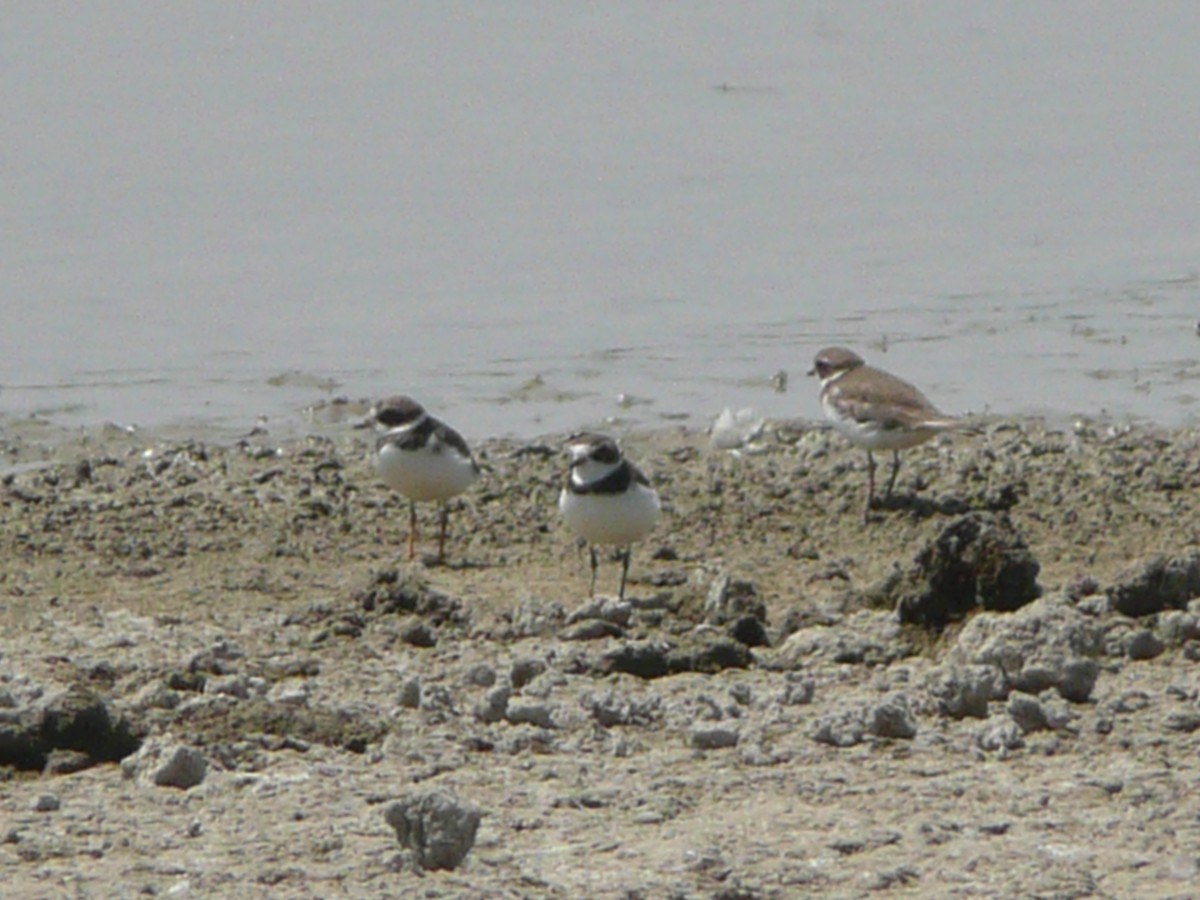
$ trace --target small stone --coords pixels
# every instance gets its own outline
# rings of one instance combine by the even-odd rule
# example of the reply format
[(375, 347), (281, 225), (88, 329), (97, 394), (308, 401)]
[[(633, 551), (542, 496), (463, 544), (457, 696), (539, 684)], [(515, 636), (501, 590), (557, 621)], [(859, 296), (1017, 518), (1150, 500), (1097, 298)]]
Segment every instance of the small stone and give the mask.
[(797, 673), (789, 673), (783, 692), (778, 701), (784, 705), (806, 705), (812, 703), (815, 693), (815, 684), (813, 679), (794, 677)]
[(588, 620), (606, 622), (617, 627), (618, 631), (629, 624), (633, 608), (630, 602), (609, 597), (594, 599), (573, 611), (566, 617), (566, 624), (573, 625)]
[(61, 806), (61, 801), (55, 794), (41, 794), (35, 798), (32, 805), (32, 809), (37, 812), (50, 812), (57, 811)]
[(1169, 731), (1185, 733), (1190, 733), (1200, 730), (1200, 712), (1192, 711), (1170, 712), (1163, 720), (1163, 728)]
[(1165, 643), (1172, 645), (1179, 645), (1200, 638), (1200, 620), (1192, 613), (1179, 610), (1170, 610), (1160, 614), (1158, 621), (1158, 629)]
[(811, 737), (814, 741), (842, 748), (854, 746), (862, 742), (864, 738), (864, 726), (861, 713), (855, 710), (828, 714), (820, 718), (813, 729)]
[(596, 665), (597, 672), (602, 675), (619, 672), (630, 674), (645, 679), (659, 678), (667, 675), (670, 671), (668, 662), (669, 646), (655, 642), (626, 643), (605, 653)]
[(510, 674), (511, 683), (514, 690), (519, 690), (547, 670), (547, 665), (543, 660), (534, 658), (513, 661)]
[(981, 749), (991, 752), (1003, 752), (1019, 749), (1024, 746), (1024, 741), (1020, 727), (1011, 720), (997, 720), (985, 724), (978, 734), (977, 743)]
[(729, 748), (737, 745), (739, 738), (739, 731), (735, 728), (724, 726), (697, 726), (689, 731), (689, 744), (695, 749), (704, 751)]
[(477, 687), (491, 687), (496, 683), (497, 677), (497, 673), (490, 665), (480, 663), (471, 667), (464, 676), (464, 680), (466, 684)]
[(437, 640), (436, 632), (427, 622), (418, 619), (410, 621), (401, 628), (398, 635), (399, 639), (408, 645), (420, 648), (430, 648), (436, 646)]
[(1192, 598), (1200, 596), (1200, 552), (1187, 556), (1171, 557), (1160, 555), (1139, 562), (1125, 570), (1106, 592), (1118, 612), (1134, 618), (1161, 612), (1173, 608), (1184, 608)]
[(1007, 692), (1001, 670), (993, 665), (966, 665), (956, 666), (946, 665), (932, 671), (927, 680), (928, 689), (937, 701), (939, 713), (955, 719), (987, 717), (990, 701), (1004, 698)]
[(1076, 608), (1083, 614), (1096, 618), (1100, 618), (1106, 615), (1112, 611), (1112, 604), (1111, 599), (1106, 595), (1100, 594), (1084, 598), (1076, 604)]
[(414, 676), (405, 680), (401, 687), (398, 700), (400, 706), (404, 708), (413, 709), (419, 708), (421, 701), (421, 682), (419, 678)]
[(1087, 701), (1091, 694), (1100, 672), (1099, 664), (1093, 659), (1087, 658), (1074, 660), (1065, 664), (1062, 668), (1058, 678), (1057, 690), (1064, 699), (1078, 703), (1083, 703)]
[(384, 811), (385, 819), (396, 832), (400, 844), (413, 852), (417, 864), (423, 869), (454, 869), (460, 865), (473, 846), (482, 815), (480, 810), (472, 804), (464, 803), (451, 793), (443, 791), (433, 791), (426, 793), (414, 793), (389, 805)]
[(545, 704), (531, 703), (514, 703), (510, 702), (505, 713), (505, 717), (511, 724), (529, 724), (544, 728), (553, 728), (554, 724), (550, 709)]
[(121, 761), (122, 773), (128, 778), (135, 778), (151, 785), (186, 789), (200, 784), (207, 775), (208, 762), (200, 752), (192, 747), (176, 743), (164, 736), (147, 740), (138, 751)]
[(706, 600), (704, 609), (705, 619), (709, 624), (720, 625), (732, 622), (746, 615), (756, 618), (762, 622), (766, 621), (767, 615), (765, 602), (759, 597), (756, 586), (751, 581), (734, 579), (727, 573), (723, 573), (711, 584)]
[(49, 776), (70, 774), (84, 770), (95, 764), (92, 758), (85, 752), (73, 750), (55, 749), (48, 754), (43, 769), (43, 775)]
[(727, 626), (729, 636), (734, 640), (748, 647), (764, 647), (770, 645), (770, 638), (763, 620), (755, 616), (746, 615), (738, 618)]
[(250, 698), (250, 686), (246, 675), (234, 674), (225, 676), (215, 677), (208, 679), (205, 686), (205, 693), (212, 695), (222, 695), (244, 700)]
[(633, 699), (612, 690), (599, 697), (588, 697), (586, 704), (593, 719), (603, 727), (648, 725), (662, 718), (662, 703), (659, 698)]
[(1024, 734), (1046, 729), (1048, 726), (1045, 712), (1037, 698), (1027, 694), (1015, 692), (1011, 696), (1008, 703), (1008, 713)]
[(867, 731), (877, 737), (890, 738), (911, 739), (917, 734), (918, 726), (907, 699), (903, 694), (896, 694), (889, 697), (869, 711), (867, 718)]
[(560, 639), (566, 641), (585, 641), (600, 640), (606, 638), (620, 638), (624, 633), (621, 627), (613, 623), (598, 619), (589, 619), (566, 627), (559, 634)]
[(511, 686), (506, 683), (500, 683), (487, 692), (483, 699), (477, 704), (473, 712), (474, 717), (479, 721), (486, 724), (498, 722), (505, 717), (512, 691)]
[(1139, 661), (1150, 660), (1160, 655), (1165, 649), (1163, 641), (1159, 638), (1149, 629), (1141, 629), (1130, 636), (1126, 649), (1128, 657), (1132, 660)]

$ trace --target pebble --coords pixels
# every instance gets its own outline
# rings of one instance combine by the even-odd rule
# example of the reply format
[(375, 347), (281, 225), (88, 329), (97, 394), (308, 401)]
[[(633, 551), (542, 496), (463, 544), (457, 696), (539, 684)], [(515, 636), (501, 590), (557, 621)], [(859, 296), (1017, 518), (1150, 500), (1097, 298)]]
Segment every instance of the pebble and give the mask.
[(688, 737), (689, 745), (695, 749), (704, 751), (729, 748), (737, 746), (739, 738), (739, 732), (737, 728), (717, 725), (694, 726), (689, 732)]
[(457, 796), (447, 791), (413, 792), (384, 809), (384, 819), (395, 830), (399, 843), (413, 853), (416, 864), (422, 869), (447, 870), (458, 868), (474, 845), (482, 814), (478, 807), (459, 800)]

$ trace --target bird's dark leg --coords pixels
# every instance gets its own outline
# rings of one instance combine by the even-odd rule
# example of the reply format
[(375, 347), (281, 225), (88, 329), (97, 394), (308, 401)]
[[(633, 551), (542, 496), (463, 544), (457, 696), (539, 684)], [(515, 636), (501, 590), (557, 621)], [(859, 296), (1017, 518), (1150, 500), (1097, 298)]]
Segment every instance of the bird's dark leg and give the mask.
[(415, 548), (417, 524), (417, 516), (415, 502), (410, 500), (409, 534), (408, 551), (408, 560), (411, 562), (415, 557)]
[(595, 597), (595, 587), (598, 569), (598, 560), (596, 551), (594, 546), (589, 545), (591, 573), (590, 592), (591, 597)]
[(620, 582), (618, 600), (623, 601), (628, 572), (630, 564), (631, 550), (631, 546), (627, 545), (624, 550), (623, 559), (622, 573)]
[(890, 498), (893, 490), (900, 464), (899, 450), (893, 450), (893, 464), (889, 481), (886, 493), (886, 498)]
[(444, 501), (441, 506), (440, 527), (437, 563), (441, 565), (444, 561), (445, 544), (447, 533), (449, 509), (449, 505), (448, 501)]
[(863, 520), (864, 524), (869, 523), (869, 512), (874, 498), (875, 478), (876, 463), (870, 450), (867, 451), (868, 463), (868, 490), (863, 509)]

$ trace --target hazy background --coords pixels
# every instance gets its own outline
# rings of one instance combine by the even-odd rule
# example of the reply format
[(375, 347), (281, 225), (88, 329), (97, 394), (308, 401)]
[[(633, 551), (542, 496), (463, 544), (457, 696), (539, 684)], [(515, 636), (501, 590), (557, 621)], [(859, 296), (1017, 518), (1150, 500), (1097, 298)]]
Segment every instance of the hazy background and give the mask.
[[(180, 425), (223, 435), (245, 430), (264, 414), (273, 428), (305, 428), (304, 406), (325, 399), (409, 391), (471, 436), (541, 433), (619, 417), (627, 426), (709, 421), (723, 406), (754, 406), (769, 416), (820, 416), (814, 384), (802, 378), (817, 348), (836, 341), (917, 382), (943, 409), (1195, 422), (1200, 344), (1200, 5), (1193, 2), (778, 3), (493, 3), (17, 4), (0, 13), (0, 424), (36, 413), (60, 424)], [(785, 394), (769, 386), (780, 369), (792, 376)]]

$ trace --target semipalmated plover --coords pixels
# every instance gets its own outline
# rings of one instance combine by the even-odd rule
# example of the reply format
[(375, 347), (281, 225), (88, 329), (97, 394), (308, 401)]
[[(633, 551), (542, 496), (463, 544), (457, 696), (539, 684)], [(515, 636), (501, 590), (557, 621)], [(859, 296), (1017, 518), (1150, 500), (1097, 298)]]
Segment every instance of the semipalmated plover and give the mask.
[(419, 403), (406, 395), (389, 397), (375, 406), (372, 415), (377, 425), (384, 429), (377, 442), (376, 467), (382, 481), (409, 500), (410, 519), (408, 559), (414, 559), (417, 527), (416, 502), (441, 501), (440, 531), (437, 562), (443, 562), (449, 509), (448, 500), (466, 490), (478, 476), (480, 470), (466, 442), (458, 432), (427, 413)]
[(618, 597), (623, 599), (630, 562), (631, 545), (647, 536), (655, 526), (661, 511), (658, 495), (642, 472), (624, 457), (615, 441), (603, 435), (584, 433), (568, 438), (569, 470), (559, 500), (560, 512), (568, 528), (589, 544), (591, 568), (591, 592), (594, 596), (598, 564), (595, 544), (624, 546), (622, 573)]
[(862, 516), (866, 522), (874, 494), (876, 464), (872, 452), (878, 449), (893, 451), (893, 465), (885, 496), (890, 497), (900, 464), (899, 451), (919, 445), (941, 432), (961, 426), (960, 421), (942, 413), (914, 386), (887, 372), (868, 366), (860, 356), (846, 348), (832, 347), (819, 351), (810, 374), (821, 378), (821, 402), (825, 413), (835, 429), (855, 444), (866, 449), (868, 460), (868, 493)]

